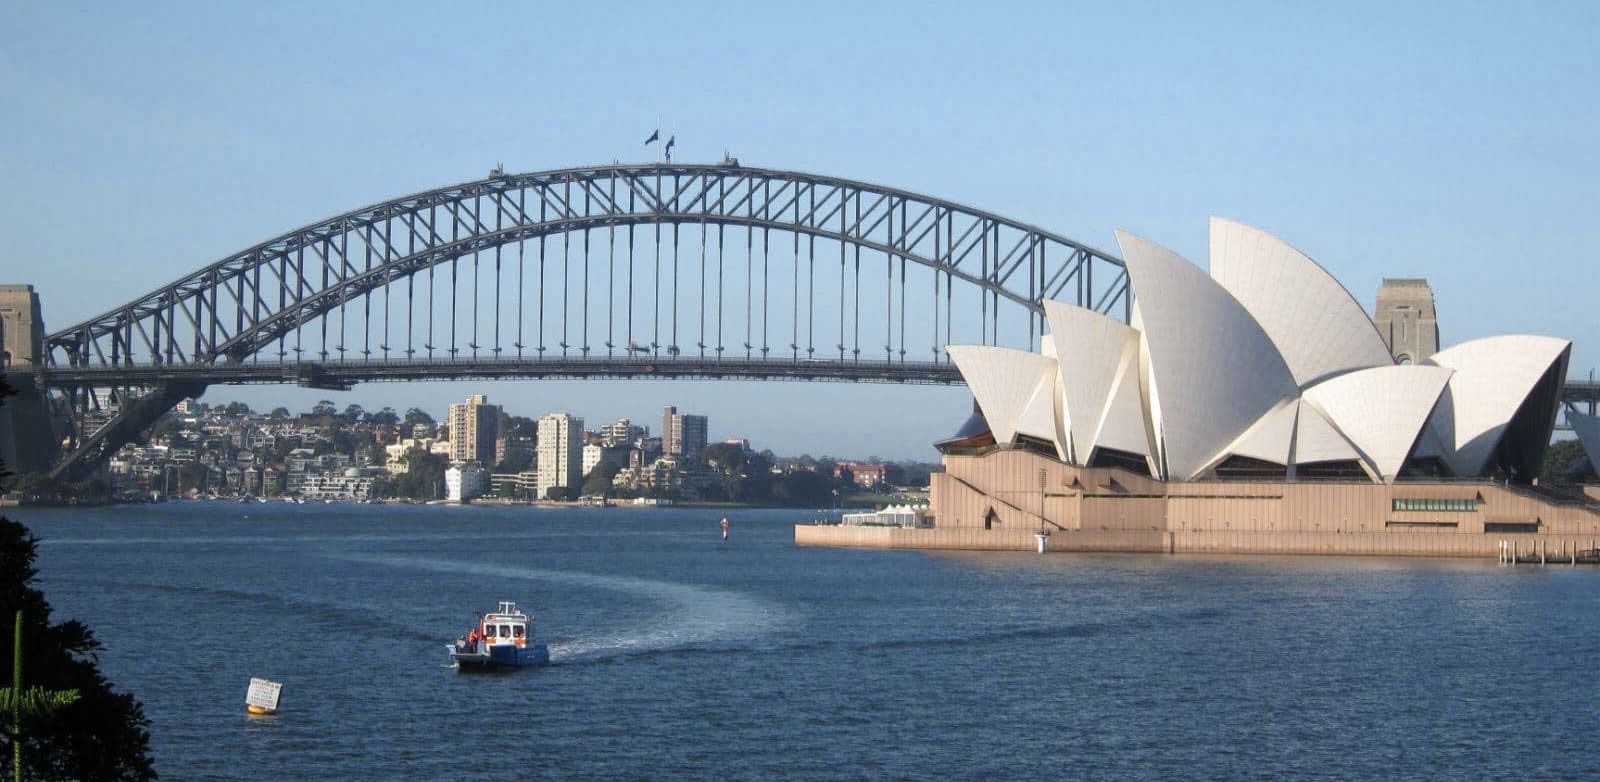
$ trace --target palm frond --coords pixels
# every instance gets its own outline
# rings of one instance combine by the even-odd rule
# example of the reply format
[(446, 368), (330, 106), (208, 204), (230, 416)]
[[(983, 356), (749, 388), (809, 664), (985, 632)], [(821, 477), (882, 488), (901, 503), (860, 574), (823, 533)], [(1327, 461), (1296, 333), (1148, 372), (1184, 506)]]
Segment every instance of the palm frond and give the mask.
[(0, 719), (9, 720), (13, 714), (20, 714), (23, 719), (29, 721), (47, 718), (79, 700), (81, 694), (76, 690), (50, 690), (39, 687), (24, 688), (19, 694), (13, 687), (0, 688)]

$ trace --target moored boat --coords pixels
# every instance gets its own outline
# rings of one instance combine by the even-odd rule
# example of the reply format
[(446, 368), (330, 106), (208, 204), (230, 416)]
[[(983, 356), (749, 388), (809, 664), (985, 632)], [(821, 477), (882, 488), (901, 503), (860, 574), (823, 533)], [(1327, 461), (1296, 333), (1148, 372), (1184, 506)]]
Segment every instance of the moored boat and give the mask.
[(547, 645), (533, 643), (533, 620), (512, 601), (500, 601), (497, 611), (481, 615), (477, 627), (446, 648), (459, 671), (486, 670), (501, 668), (527, 667), (548, 664), (550, 659)]

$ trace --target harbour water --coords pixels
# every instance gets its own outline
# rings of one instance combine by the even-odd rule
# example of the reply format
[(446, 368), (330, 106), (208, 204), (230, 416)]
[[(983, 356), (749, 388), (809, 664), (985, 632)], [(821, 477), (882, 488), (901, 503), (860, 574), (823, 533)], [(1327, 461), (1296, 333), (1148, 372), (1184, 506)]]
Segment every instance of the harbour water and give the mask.
[[(1065, 779), (1298, 779), (1587, 778), (1600, 763), (1600, 569), (1508, 567), (1477, 561), (972, 553), (795, 548), (791, 525), (807, 515), (783, 511), (732, 511), (731, 542), (720, 543), (719, 511), (264, 505), (176, 503), (138, 508), (9, 510), (41, 536), (41, 582), (58, 618), (84, 619), (104, 644), (102, 670), (144, 702), (163, 779), (479, 778), (497, 771), (535, 779)], [(445, 667), (444, 646), (502, 598), (530, 608), (555, 660), (551, 668), (465, 677)], [(252, 675), (285, 683), (278, 716), (247, 718), (242, 698)]]

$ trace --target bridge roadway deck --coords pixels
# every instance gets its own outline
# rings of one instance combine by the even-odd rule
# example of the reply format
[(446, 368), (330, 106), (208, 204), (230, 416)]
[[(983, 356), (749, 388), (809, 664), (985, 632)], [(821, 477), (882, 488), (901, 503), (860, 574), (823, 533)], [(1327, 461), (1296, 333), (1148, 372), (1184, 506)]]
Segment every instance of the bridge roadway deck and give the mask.
[(298, 384), (302, 386), (336, 388), (372, 381), (552, 378), (682, 378), (769, 380), (800, 380), (959, 385), (964, 381), (951, 363), (830, 360), (639, 356), (633, 357), (526, 357), (335, 361), (327, 362), (250, 362), (185, 365), (138, 364), (113, 367), (47, 367), (38, 379), (44, 386), (61, 387), (143, 385), (171, 381), (204, 384)]
[[(302, 383), (315, 378), (345, 384), (374, 381), (534, 378), (547, 377), (692, 378), (774, 380), (817, 380), (958, 385), (964, 383), (954, 365), (946, 362), (893, 362), (780, 358), (776, 359), (642, 356), (570, 357), (480, 357), (445, 359), (365, 359), (324, 362), (257, 362), (169, 365), (155, 364), (43, 368), (40, 385), (55, 387), (142, 385), (162, 381), (190, 381), (208, 384)], [(1569, 378), (1563, 389), (1563, 402), (1600, 405), (1600, 380)], [(12, 370), (13, 374), (30, 374), (25, 370)]]

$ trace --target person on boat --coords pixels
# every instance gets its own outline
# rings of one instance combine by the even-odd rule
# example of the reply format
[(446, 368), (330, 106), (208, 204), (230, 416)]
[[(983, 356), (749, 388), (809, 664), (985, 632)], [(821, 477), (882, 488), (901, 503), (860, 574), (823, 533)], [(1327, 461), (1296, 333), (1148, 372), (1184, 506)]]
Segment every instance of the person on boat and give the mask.
[(722, 517), (720, 522), (721, 532), (721, 538), (723, 542), (727, 542), (729, 538), (729, 522), (727, 517)]

